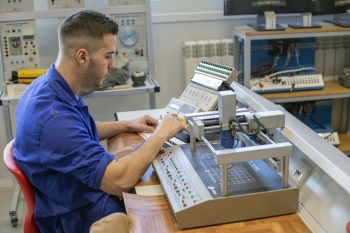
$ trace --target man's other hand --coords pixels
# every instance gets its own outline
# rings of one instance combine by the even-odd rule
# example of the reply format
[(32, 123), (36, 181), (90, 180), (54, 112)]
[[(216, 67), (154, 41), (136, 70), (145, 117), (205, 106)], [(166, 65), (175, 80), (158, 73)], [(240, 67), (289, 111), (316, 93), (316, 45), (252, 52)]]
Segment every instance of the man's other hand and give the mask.
[(144, 115), (144, 116), (131, 120), (131, 129), (136, 132), (143, 132), (152, 133), (158, 125), (158, 120), (153, 118), (148, 115)]

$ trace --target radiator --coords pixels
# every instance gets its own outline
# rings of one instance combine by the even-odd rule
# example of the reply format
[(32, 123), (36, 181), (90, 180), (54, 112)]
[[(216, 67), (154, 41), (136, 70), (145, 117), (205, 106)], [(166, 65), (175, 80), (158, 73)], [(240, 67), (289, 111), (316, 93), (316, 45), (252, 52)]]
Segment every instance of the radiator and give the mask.
[(233, 39), (214, 39), (212, 40), (185, 41), (184, 40), (183, 47), (183, 64), (184, 76), (183, 74), (185, 80), (184, 84), (184, 88), (186, 88), (190, 81), (190, 80), (194, 74), (194, 70), (200, 62), (200, 61), (205, 60), (213, 62), (218, 64), (222, 64), (228, 66), (233, 67)]

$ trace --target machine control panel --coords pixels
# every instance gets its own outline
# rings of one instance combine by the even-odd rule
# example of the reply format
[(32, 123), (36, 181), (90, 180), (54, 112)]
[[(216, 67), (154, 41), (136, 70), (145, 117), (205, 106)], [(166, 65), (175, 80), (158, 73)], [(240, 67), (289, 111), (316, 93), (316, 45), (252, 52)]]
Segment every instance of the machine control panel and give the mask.
[(179, 99), (184, 102), (188, 103), (199, 108), (204, 111), (213, 111), (217, 109), (218, 95), (218, 88), (230, 75), (234, 70), (234, 68), (226, 66), (203, 60), (202, 60), (195, 69), (195, 74), (191, 79), (189, 84), (181, 95)]
[(14, 13), (23, 12), (34, 11), (34, 4), (33, 0), (0, 0), (0, 13)]
[[(166, 190), (170, 191), (172, 197), (176, 202), (179, 209), (186, 208), (197, 204), (203, 200), (195, 188), (195, 185), (192, 181), (189, 174), (187, 174), (187, 171), (180, 162), (178, 156), (182, 157), (181, 156), (182, 150), (178, 147), (172, 147), (166, 149), (164, 153), (158, 155), (153, 163), (154, 165), (156, 162), (158, 169), (159, 167), (158, 173), (159, 175), (159, 170), (162, 174), (162, 177), (167, 181), (161, 183), (167, 186)], [(170, 193), (167, 194), (170, 195)]]
[(119, 29), (119, 38), (116, 43), (116, 52), (129, 59), (131, 62), (136, 61), (147, 61), (147, 50), (146, 29), (145, 16), (144, 12), (139, 14), (125, 14), (111, 15), (112, 19), (117, 22)]
[(128, 5), (145, 5), (145, 0), (109, 0), (109, 5), (111, 6)]
[(186, 88), (179, 98), (182, 101), (192, 105), (198, 107), (204, 111), (211, 111), (216, 110), (218, 97), (217, 96), (217, 91), (198, 85), (195, 84), (191, 82)]
[(1, 45), (4, 69), (4, 71), (16, 71), (19, 69), (35, 69), (39, 68), (39, 54), (36, 35), (35, 30), (36, 27), (34, 19), (29, 21), (4, 22), (0, 24)]
[(183, 118), (184, 116), (184, 114), (200, 112), (202, 110), (198, 107), (194, 106), (175, 98), (172, 98), (166, 107), (167, 114), (168, 113), (173, 113), (178, 115), (178, 116)]
[(84, 0), (47, 0), (48, 4), (48, 9), (51, 10), (63, 9), (80, 8), (84, 8)]

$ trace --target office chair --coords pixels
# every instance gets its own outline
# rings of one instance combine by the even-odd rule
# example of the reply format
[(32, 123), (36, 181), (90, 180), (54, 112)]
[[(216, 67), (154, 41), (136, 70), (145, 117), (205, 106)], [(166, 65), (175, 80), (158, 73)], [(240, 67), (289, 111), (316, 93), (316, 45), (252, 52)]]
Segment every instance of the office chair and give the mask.
[(26, 177), (19, 167), (18, 167), (13, 158), (13, 148), (14, 150), (13, 144), (15, 139), (12, 140), (12, 141), (8, 143), (4, 150), (3, 157), (3, 158), (5, 165), (10, 172), (14, 175), (22, 191), (26, 201), (28, 210), (27, 211), (24, 223), (24, 228), (23, 232), (26, 233), (40, 233), (40, 231), (35, 221), (34, 216), (34, 207), (35, 201), (34, 190), (31, 184)]

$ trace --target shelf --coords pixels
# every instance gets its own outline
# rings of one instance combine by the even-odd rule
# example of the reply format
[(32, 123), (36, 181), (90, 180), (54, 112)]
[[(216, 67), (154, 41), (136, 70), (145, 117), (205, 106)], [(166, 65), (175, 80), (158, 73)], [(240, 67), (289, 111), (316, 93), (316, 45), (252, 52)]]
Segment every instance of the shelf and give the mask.
[(320, 90), (299, 91), (291, 92), (270, 93), (260, 94), (265, 98), (275, 103), (297, 102), (302, 101), (322, 100), (327, 99), (346, 98), (350, 98), (350, 89), (340, 85), (337, 81), (325, 81), (324, 89)]
[[(156, 80), (147, 78), (145, 81), (145, 86), (135, 87), (133, 87), (131, 81), (129, 80), (127, 84), (123, 85), (117, 85), (113, 88), (108, 88), (105, 90), (92, 92), (84, 96), (82, 96), (83, 99), (88, 98), (109, 97), (113, 96), (126, 95), (145, 94), (149, 94), (150, 96), (150, 101), (153, 103), (150, 103), (150, 108), (153, 109), (155, 108), (155, 100), (154, 93), (159, 92), (160, 92), (160, 87)], [(0, 92), (0, 105), (16, 105), (18, 102), (20, 97), (9, 97), (4, 93), (2, 96)]]
[[(244, 53), (244, 66), (243, 70), (244, 76), (244, 86), (250, 88), (251, 54), (251, 42), (255, 40), (283, 39), (298, 38), (320, 37), (339, 36), (345, 36), (350, 35), (350, 29), (348, 28), (337, 26), (330, 24), (321, 22), (316, 24), (323, 26), (321, 28), (303, 29), (294, 29), (282, 24), (282, 26), (286, 27), (286, 31), (255, 31), (252, 27), (244, 26), (233, 27), (234, 53), (234, 57), (239, 58), (241, 54), (241, 52)], [(234, 67), (241, 67), (241, 63), (240, 59), (234, 59)], [(243, 51), (241, 51), (239, 40), (240, 39), (244, 40), (244, 44)]]
[[(27, 20), (43, 19), (50, 18), (58, 18), (62, 17), (64, 18), (73, 13), (79, 10), (85, 9), (87, 8), (75, 8), (71, 9), (67, 9), (49, 10), (36, 11), (24, 12), (6, 13), (0, 14), (0, 22)], [(121, 6), (115, 7), (117, 6), (111, 7), (112, 6), (95, 8), (94, 9), (105, 14), (122, 14), (139, 13), (143, 13), (147, 11), (145, 5), (129, 5), (127, 6)]]
[(338, 149), (344, 153), (349, 156), (350, 154), (350, 135), (346, 134), (339, 134), (340, 144), (338, 148)]
[(242, 38), (247, 37), (254, 39), (268, 39), (293, 38), (317, 37), (324, 36), (333, 36), (346, 35), (350, 35), (350, 28), (342, 27), (322, 22), (316, 22), (323, 27), (319, 28), (296, 29), (292, 28), (285, 24), (279, 24), (287, 29), (283, 31), (257, 31), (251, 27), (245, 26), (233, 27), (234, 32)]

